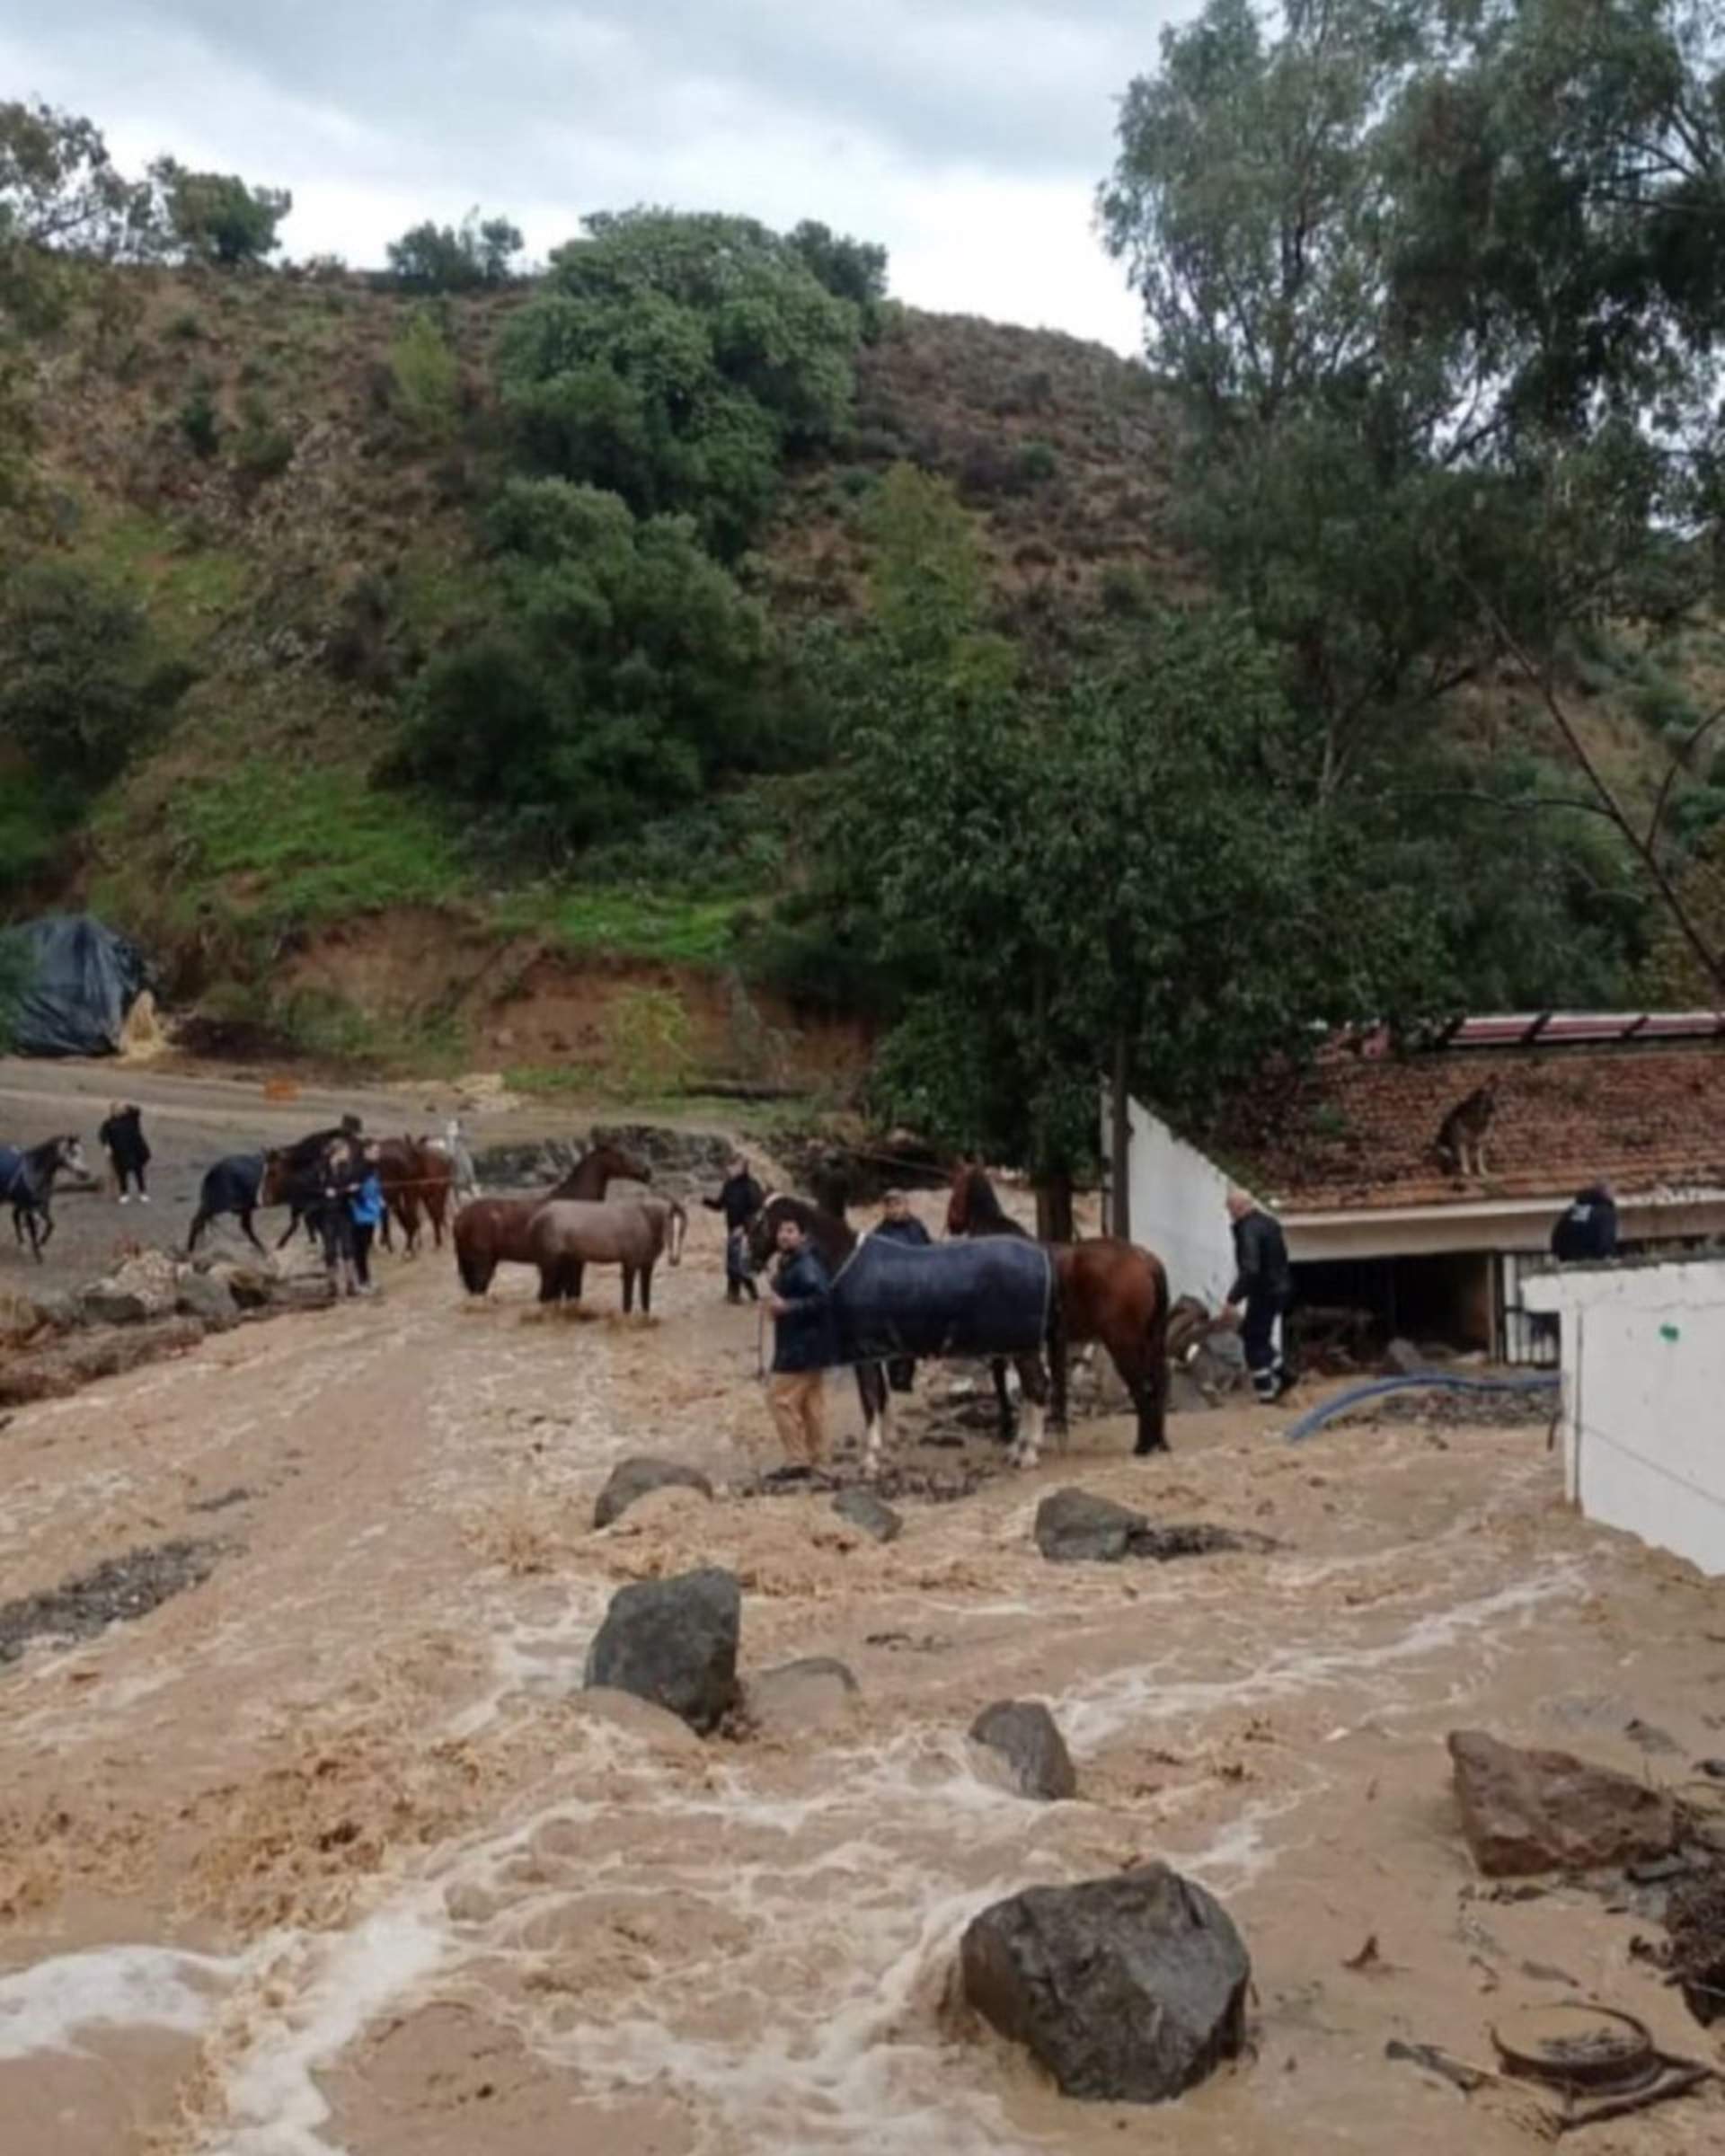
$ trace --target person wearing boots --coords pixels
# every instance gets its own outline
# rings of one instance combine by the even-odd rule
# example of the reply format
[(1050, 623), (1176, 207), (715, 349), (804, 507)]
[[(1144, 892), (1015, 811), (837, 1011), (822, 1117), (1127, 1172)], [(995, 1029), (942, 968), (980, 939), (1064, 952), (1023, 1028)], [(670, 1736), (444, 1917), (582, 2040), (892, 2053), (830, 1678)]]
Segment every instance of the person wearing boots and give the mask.
[(739, 1153), (728, 1164), (727, 1178), (718, 1197), (703, 1198), (705, 1208), (723, 1214), (727, 1233), (725, 1268), (727, 1302), (735, 1305), (746, 1295), (751, 1302), (757, 1300), (757, 1289), (748, 1264), (747, 1229), (765, 1201), (765, 1191), (751, 1173), (746, 1160)]
[(1240, 1322), (1245, 1360), (1258, 1400), (1266, 1404), (1275, 1403), (1294, 1383), (1277, 1339), (1278, 1327), (1292, 1303), (1293, 1281), (1285, 1237), (1278, 1223), (1243, 1189), (1229, 1190), (1226, 1199), (1235, 1254), (1236, 1277), (1222, 1316), (1226, 1322)]

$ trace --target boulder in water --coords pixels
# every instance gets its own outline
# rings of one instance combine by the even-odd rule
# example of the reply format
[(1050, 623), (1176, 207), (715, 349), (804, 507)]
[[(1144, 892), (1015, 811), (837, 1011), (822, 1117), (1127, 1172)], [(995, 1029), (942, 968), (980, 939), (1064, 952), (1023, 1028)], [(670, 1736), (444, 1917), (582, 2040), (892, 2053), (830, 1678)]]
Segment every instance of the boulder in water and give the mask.
[(238, 1321), (239, 1307), (228, 1282), (213, 1273), (184, 1268), (177, 1280), (175, 1307), (180, 1312), (199, 1318), (208, 1329), (217, 1330), (229, 1329)]
[(902, 1531), (903, 1523), (899, 1515), (873, 1491), (859, 1485), (840, 1491), (834, 1498), (832, 1507), (835, 1513), (881, 1543), (896, 1540)]
[(730, 1710), (737, 1693), (736, 1668), (740, 1630), (740, 1591), (734, 1575), (715, 1568), (706, 1568), (670, 1578), (634, 1583), (617, 1590), (588, 1653), (584, 1680), (586, 1686), (619, 1689), (671, 1710), (701, 1734), (710, 1733)]
[(1112, 1877), (1071, 1886), (1032, 1887), (982, 1911), (962, 1935), (960, 1968), (965, 2000), (1003, 2035), (1027, 2046), (1067, 2096), (1101, 2101), (1158, 2102), (1177, 2097), (1243, 2049), (1250, 1958), (1231, 1918), (1211, 1895), (1163, 1864), (1154, 1863)]
[(1054, 1562), (1119, 1561), (1130, 1552), (1134, 1536), (1148, 1528), (1146, 1516), (1109, 1500), (1075, 1488), (1065, 1488), (1044, 1498), (1038, 1507), (1034, 1530), (1037, 1545), (1045, 1558)]
[(1480, 1870), (1490, 1876), (1516, 1876), (1554, 1870), (1583, 1870), (1663, 1855), (1673, 1850), (1678, 1838), (1676, 1813), (1670, 1796), (1627, 1775), (1590, 1764), (1565, 1752), (1515, 1748), (1481, 1731), (1454, 1731), (1447, 1738), (1464, 1831)]
[(846, 1719), (860, 1693), (859, 1683), (845, 1663), (828, 1656), (797, 1660), (753, 1675), (744, 1682), (742, 1706), (747, 1722), (764, 1736), (792, 1736)]
[(654, 1489), (673, 1486), (692, 1488), (710, 1500), (714, 1493), (709, 1479), (697, 1470), (678, 1462), (641, 1454), (626, 1459), (615, 1467), (595, 1505), (593, 1523), (595, 1529), (605, 1528), (623, 1515), (634, 1503)]
[(1036, 1701), (1001, 1701), (984, 1710), (969, 1728), (969, 1737), (1003, 1763), (1009, 1784), (1020, 1794), (1042, 1802), (1072, 1798), (1076, 1793), (1076, 1775), (1063, 1736), (1047, 1706)]

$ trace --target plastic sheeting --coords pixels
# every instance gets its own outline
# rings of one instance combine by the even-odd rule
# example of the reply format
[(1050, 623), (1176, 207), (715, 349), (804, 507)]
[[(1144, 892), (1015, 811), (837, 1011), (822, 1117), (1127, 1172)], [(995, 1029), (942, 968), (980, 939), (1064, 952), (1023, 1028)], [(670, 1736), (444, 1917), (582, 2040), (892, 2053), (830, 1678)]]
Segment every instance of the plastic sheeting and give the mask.
[(7, 932), (22, 946), (26, 977), (11, 1025), (12, 1047), (21, 1054), (48, 1056), (99, 1056), (118, 1052), (128, 1012), (148, 980), (144, 955), (128, 940), (90, 915), (54, 915), (26, 923)]

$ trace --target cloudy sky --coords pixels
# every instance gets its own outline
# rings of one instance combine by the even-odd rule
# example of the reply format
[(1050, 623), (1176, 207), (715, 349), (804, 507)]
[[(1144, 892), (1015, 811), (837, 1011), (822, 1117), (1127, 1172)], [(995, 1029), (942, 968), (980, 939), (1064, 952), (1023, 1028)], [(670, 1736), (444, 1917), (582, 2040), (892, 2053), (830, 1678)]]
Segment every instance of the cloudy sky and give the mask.
[(889, 245), (894, 290), (914, 304), (1056, 327), (1136, 349), (1137, 312), (1092, 232), (1091, 194), (1110, 161), (1116, 100), (1132, 75), (1154, 65), (1159, 27), (1197, 0), (0, 0), (0, 94), (42, 96), (97, 119), (121, 164), (139, 165), (157, 152), (293, 189), (296, 208), (283, 237), (289, 253), (339, 252), (356, 265), (381, 264), (385, 241), (426, 215), (455, 222), (473, 204), (513, 214), (537, 255), (570, 235), (582, 212), (643, 200), (748, 212), (781, 227), (809, 216)]

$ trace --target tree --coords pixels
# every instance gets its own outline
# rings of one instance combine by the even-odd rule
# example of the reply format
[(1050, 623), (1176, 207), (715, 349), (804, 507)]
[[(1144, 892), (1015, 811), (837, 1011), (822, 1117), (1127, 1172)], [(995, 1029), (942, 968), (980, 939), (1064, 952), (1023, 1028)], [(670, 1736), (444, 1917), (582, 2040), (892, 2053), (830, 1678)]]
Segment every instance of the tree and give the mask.
[(162, 157), (150, 169), (163, 205), (163, 216), (171, 243), (190, 259), (227, 268), (261, 263), (279, 244), (278, 227), (292, 209), (293, 199), (289, 190), (252, 186), (236, 175), (190, 172), (169, 157)]
[(541, 469), (615, 491), (641, 516), (680, 510), (694, 517), (706, 543), (725, 559), (741, 552), (770, 509), (784, 455), (831, 441), (848, 413), (861, 320), (855, 305), (827, 291), (790, 243), (747, 219), (642, 209), (588, 218), (588, 237), (557, 252), (544, 294), (520, 310), (505, 331), (500, 364), (504, 396), (529, 455)]
[(395, 402), (411, 427), (427, 440), (442, 439), (454, 432), (457, 422), (460, 366), (433, 313), (424, 306), (414, 308), (390, 346), (389, 361)]
[(1681, 0), (1487, 0), (1458, 11), (1434, 0), (1298, 0), (1272, 39), (1244, 0), (1212, 0), (1195, 23), (1163, 33), (1161, 67), (1127, 93), (1116, 171), (1099, 199), (1103, 234), (1146, 298), (1147, 348), (1182, 400), (1190, 430), (1181, 519), (1217, 579), (1282, 655), (1288, 692), (1314, 722), (1314, 785), (1329, 800), (1361, 782), (1489, 654), (1503, 626), (1546, 658), (1577, 621), (1694, 596), (1712, 570), (1706, 548), (1677, 543), (1713, 513), (1722, 439), (1708, 360), (1725, 328), (1725, 283), (1715, 269), (1725, 225), (1725, 84), (1717, 19)]
[(560, 480), (517, 481), (506, 487), (491, 520), (495, 581), (465, 638), (432, 662), (413, 689), (404, 770), (487, 817), (499, 833), (552, 854), (629, 831), (650, 815), (697, 800), (716, 773), (757, 766), (774, 755), (770, 702), (764, 694), (767, 643), (763, 614), (703, 551), (687, 519), (636, 519), (618, 497)]
[(866, 334), (872, 331), (887, 293), (888, 252), (884, 246), (836, 234), (823, 223), (805, 219), (788, 234), (788, 244), (827, 291), (855, 305), (860, 309)]
[(88, 119), (40, 102), (0, 102), (0, 251), (16, 246), (61, 250), (106, 261), (149, 254), (158, 237), (154, 196), (147, 182), (128, 181), (114, 165), (101, 131)]
[(482, 220), (476, 207), (457, 228), (427, 220), (388, 244), (386, 252), (392, 273), (403, 289), (426, 294), (455, 293), (505, 285), (512, 276), (514, 261), (525, 249), (524, 234), (506, 217)]
[[(1270, 664), (1240, 618), (1217, 610), (1156, 617), (1112, 657), (1063, 682), (1031, 685), (966, 605), (962, 515), (937, 482), (903, 474), (878, 543), (875, 624), (832, 680), (847, 740), (827, 838), (843, 884), (864, 893), (903, 996), (873, 1073), (878, 1105), (941, 1140), (1019, 1162), (1056, 1185), (1095, 1156), (1098, 1079), (1105, 1067), (1195, 1127), (1215, 1121), (1234, 1087), (1258, 1078), (1267, 1059), (1304, 1053), (1314, 1018), (1402, 1015), (1410, 979), (1440, 998), (1444, 979), (1400, 897), (1367, 890), (1346, 836), (1304, 806), (1285, 775), (1295, 729)], [(938, 564), (929, 606), (907, 607), (917, 560)]]
[(0, 595), (0, 741), (26, 757), (51, 799), (76, 807), (114, 778), (161, 729), (191, 681), (188, 668), (160, 651), (142, 608), (123, 588), (64, 561), (42, 557), (10, 574)]

